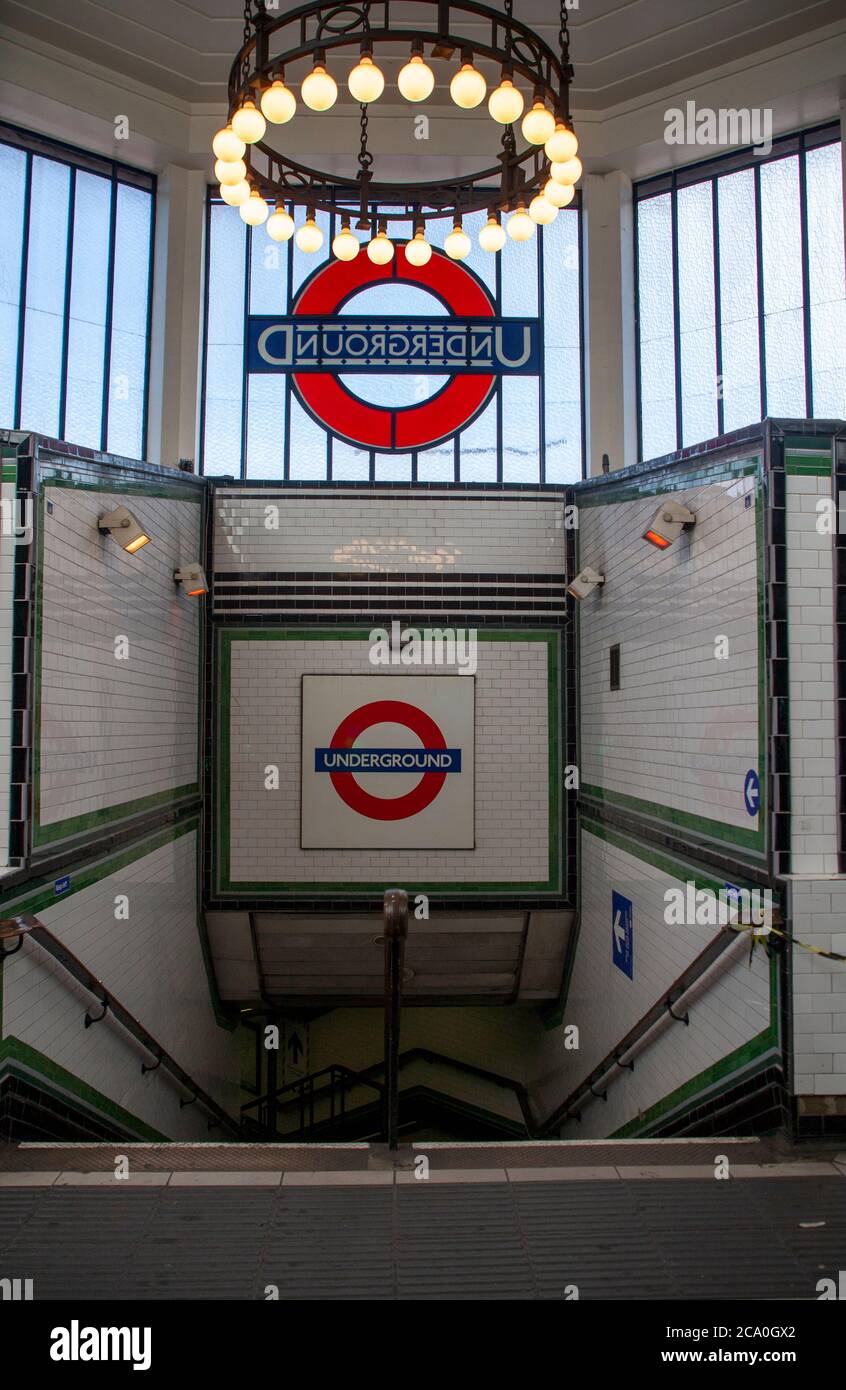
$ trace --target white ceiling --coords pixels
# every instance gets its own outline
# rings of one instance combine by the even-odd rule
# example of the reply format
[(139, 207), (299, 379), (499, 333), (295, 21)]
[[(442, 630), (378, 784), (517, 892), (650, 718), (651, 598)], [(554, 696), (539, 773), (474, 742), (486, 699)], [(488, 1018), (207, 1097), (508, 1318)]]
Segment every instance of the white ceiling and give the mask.
[[(843, 18), (843, 0), (584, 0), (570, 12), (571, 56), (576, 70), (573, 106), (578, 110), (599, 113), (786, 41)], [(221, 103), (231, 58), (241, 41), (243, 22), (240, 0), (66, 0), (1, 0), (0, 15), (10, 28), (190, 103)], [(557, 44), (558, 0), (514, 0), (514, 15), (536, 27), (551, 45)], [(431, 24), (432, 8), (393, 0), (393, 12), (406, 11), (409, 23)], [(298, 7), (281, 0), (281, 12)], [(453, 65), (442, 65), (447, 81)], [(382, 6), (373, 0), (374, 18)], [(503, 0), (488, 0), (501, 9)]]

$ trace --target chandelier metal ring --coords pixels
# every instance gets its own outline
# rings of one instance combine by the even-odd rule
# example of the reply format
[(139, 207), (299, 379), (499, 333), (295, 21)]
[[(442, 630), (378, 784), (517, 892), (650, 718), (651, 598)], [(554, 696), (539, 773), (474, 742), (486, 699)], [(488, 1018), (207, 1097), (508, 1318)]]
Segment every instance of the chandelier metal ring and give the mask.
[[(522, 78), (534, 97), (571, 131), (569, 55), (565, 3), (561, 3), (561, 52), (559, 56), (537, 33), (512, 15), (509, 3), (504, 13), (476, 0), (363, 0), (359, 3), (340, 3), (336, 0), (315, 0), (285, 14), (271, 13), (263, 0), (248, 0), (244, 10), (245, 40), (232, 62), (228, 90), (230, 119), (247, 100), (258, 106), (262, 92), (298, 61), (354, 48), (372, 55), (381, 44), (407, 44), (421, 54), (428, 44), (435, 60), (452, 58), (455, 53), (497, 64), (508, 77)], [(413, 219), (420, 228), (428, 219), (454, 217), (486, 209), (493, 215), (523, 204), (540, 194), (550, 177), (550, 159), (536, 143), (519, 150), (510, 124), (503, 126), (502, 151), (496, 162), (469, 174), (414, 183), (379, 179), (361, 161), (358, 177), (344, 176), (311, 166), (272, 146), (264, 137), (249, 144), (244, 156), (250, 186), (270, 202), (329, 212), (360, 211), (361, 225)], [(434, 12), (431, 29), (397, 22), (397, 8), (413, 4), (418, 12), (424, 4)], [(469, 18), (484, 31), (471, 39), (457, 31)]]

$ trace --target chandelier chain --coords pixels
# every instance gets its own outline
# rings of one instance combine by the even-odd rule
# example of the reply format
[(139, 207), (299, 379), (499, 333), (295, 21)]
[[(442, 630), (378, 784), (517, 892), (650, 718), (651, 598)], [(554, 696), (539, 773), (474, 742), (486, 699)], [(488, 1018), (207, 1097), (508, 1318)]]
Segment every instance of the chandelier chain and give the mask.
[(572, 77), (572, 68), (570, 63), (569, 44), (568, 15), (566, 0), (560, 0), (560, 17), (559, 40), (562, 66), (569, 77)]
[(368, 147), (368, 126), (369, 120), (367, 103), (360, 103), (360, 149), (358, 157), (358, 161), (361, 174), (369, 171), (373, 164), (374, 158)]

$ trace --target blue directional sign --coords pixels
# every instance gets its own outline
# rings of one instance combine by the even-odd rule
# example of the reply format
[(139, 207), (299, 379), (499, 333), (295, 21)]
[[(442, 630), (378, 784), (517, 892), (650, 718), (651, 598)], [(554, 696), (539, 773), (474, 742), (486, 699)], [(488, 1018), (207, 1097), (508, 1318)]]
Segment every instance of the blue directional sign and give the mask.
[(68, 891), (71, 885), (71, 879), (69, 875), (66, 875), (54, 881), (54, 895), (58, 896)]
[(616, 891), (612, 891), (612, 963), (633, 981), (633, 913), (632, 902)]
[(760, 781), (756, 769), (750, 769), (746, 774), (744, 785), (744, 801), (746, 810), (749, 816), (756, 816), (760, 808)]

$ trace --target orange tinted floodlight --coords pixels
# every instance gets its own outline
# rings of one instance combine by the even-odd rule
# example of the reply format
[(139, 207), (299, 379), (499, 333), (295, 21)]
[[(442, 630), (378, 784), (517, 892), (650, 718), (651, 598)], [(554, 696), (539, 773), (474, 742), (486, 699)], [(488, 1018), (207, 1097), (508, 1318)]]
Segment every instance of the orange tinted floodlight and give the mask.
[(135, 554), (150, 541), (150, 537), (132, 512), (125, 506), (121, 505), (98, 518), (98, 528), (101, 534), (111, 534), (128, 554)]
[(692, 527), (696, 520), (695, 514), (681, 503), (670, 498), (661, 505), (650, 521), (642, 537), (660, 550), (665, 550), (680, 536), (683, 530)]
[(208, 587), (203, 569), (198, 563), (178, 568), (174, 573), (174, 581), (180, 584), (185, 594), (190, 597), (197, 597), (205, 595), (208, 591)]

